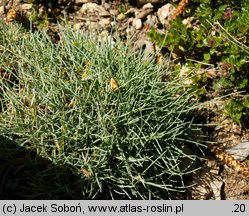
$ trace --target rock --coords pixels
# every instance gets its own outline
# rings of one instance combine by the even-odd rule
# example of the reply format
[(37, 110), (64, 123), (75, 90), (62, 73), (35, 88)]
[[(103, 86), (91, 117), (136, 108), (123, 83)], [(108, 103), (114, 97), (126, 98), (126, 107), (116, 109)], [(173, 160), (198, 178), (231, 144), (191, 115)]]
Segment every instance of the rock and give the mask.
[(99, 26), (98, 22), (90, 21), (86, 21), (85, 26), (89, 27), (88, 28), (88, 30), (95, 31), (99, 29), (100, 28), (100, 24)]
[(151, 28), (152, 26), (156, 28), (158, 25), (158, 20), (156, 16), (151, 14), (147, 16), (147, 21), (146, 19), (145, 23), (148, 24)]
[(107, 10), (106, 11), (104, 7), (95, 3), (86, 3), (85, 5), (84, 3), (80, 10), (80, 13), (88, 16), (107, 17), (111, 16), (110, 15), (110, 14)]
[(4, 10), (8, 10), (7, 11), (15, 7), (15, 8), (19, 8), (19, 6), (23, 3), (22, 0), (17, 0), (13, 1), (13, 0), (12, 1), (8, 0), (2, 0), (1, 2), (0, 0), (0, 5), (4, 7)]
[(213, 199), (216, 200), (221, 200), (221, 195), (222, 187), (224, 184), (224, 182), (220, 180), (214, 180), (210, 182), (210, 188), (212, 191)]
[(0, 15), (4, 14), (4, 6), (0, 6)]
[(147, 9), (153, 9), (155, 7), (150, 3), (146, 3), (148, 4), (145, 4), (142, 8), (146, 10)]
[(226, 149), (225, 151), (230, 154), (237, 160), (242, 161), (246, 159), (249, 155), (249, 142), (243, 142), (229, 149)]
[(111, 15), (116, 16), (120, 13), (119, 12), (117, 9), (110, 9), (109, 12)]
[(175, 9), (176, 8), (172, 5), (168, 3), (169, 4), (167, 4), (162, 7), (158, 9), (157, 13), (159, 20), (160, 21), (162, 25), (166, 25), (166, 27), (169, 23), (169, 19), (170, 20), (173, 13)]
[(137, 13), (136, 16), (137, 19), (144, 19), (145, 17), (153, 12), (153, 9), (146, 9), (144, 10), (143, 10)]
[(106, 44), (110, 45), (111, 48), (114, 48), (116, 43), (114, 38), (113, 37), (109, 35), (108, 31), (105, 30), (101, 32), (98, 38), (99, 45), (104, 46), (102, 45)]
[(103, 6), (106, 10), (109, 10), (111, 7), (111, 5), (107, 3), (104, 3)]
[(107, 30), (103, 30), (100, 34), (100, 39), (105, 38), (107, 38), (109, 36), (109, 32)]
[(78, 4), (92, 3), (98, 3), (98, 0), (76, 0), (75, 3)]
[(152, 42), (147, 40), (145, 39), (147, 38), (142, 38), (138, 40), (137, 40), (134, 45), (134, 51), (138, 53), (142, 51), (140, 50), (143, 50), (144, 55), (143, 59), (146, 61), (151, 61), (155, 52), (155, 49)]
[(139, 7), (148, 3), (155, 4), (164, 2), (167, 0), (136, 0), (136, 2)]
[(32, 4), (21, 4), (19, 7), (20, 9), (25, 11), (28, 10), (32, 9)]
[(145, 17), (153, 12), (153, 5), (150, 3), (147, 4), (142, 7), (142, 9), (136, 11), (135, 14), (135, 15), (137, 19), (142, 19), (147, 18)]
[(143, 26), (142, 21), (141, 19), (134, 19), (133, 22), (133, 26), (134, 26), (136, 30), (141, 30)]
[(136, 29), (132, 26), (128, 27), (125, 31), (125, 32), (127, 36), (127, 38), (131, 38), (135, 35)]
[(109, 18), (102, 18), (99, 22), (99, 24), (101, 27), (107, 29), (105, 28), (110, 28), (111, 26), (111, 19)]

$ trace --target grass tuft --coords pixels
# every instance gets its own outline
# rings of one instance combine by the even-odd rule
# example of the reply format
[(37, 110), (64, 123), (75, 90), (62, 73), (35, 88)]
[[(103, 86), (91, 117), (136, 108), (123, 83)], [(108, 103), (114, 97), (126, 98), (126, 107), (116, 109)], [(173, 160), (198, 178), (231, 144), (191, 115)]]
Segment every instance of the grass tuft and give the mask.
[(8, 26), (1, 24), (0, 33), (0, 69), (1, 73), (0, 82), (1, 111), (0, 120), (0, 136), (13, 140), (26, 149), (35, 149), (38, 155), (48, 160), (55, 165), (64, 166), (80, 177), (78, 184), (81, 188), (80, 192), (86, 198), (101, 198), (165, 199), (171, 197), (171, 192), (185, 190), (184, 176), (195, 170), (194, 164), (197, 156), (186, 151), (192, 147), (198, 145), (195, 134), (198, 129), (192, 122), (192, 116), (197, 104), (179, 79), (162, 82), (162, 77), (171, 74), (152, 62), (144, 62), (142, 52), (138, 54), (131, 51), (131, 47), (120, 42), (113, 48), (107, 40), (99, 43), (96, 39), (67, 29), (61, 30), (59, 44), (54, 44), (44, 32), (38, 32), (31, 34), (23, 31), (12, 24)]

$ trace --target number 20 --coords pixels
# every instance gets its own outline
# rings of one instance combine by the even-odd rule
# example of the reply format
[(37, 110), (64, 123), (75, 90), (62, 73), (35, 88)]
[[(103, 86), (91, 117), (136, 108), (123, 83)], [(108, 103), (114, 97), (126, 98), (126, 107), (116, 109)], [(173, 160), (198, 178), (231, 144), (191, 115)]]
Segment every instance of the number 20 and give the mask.
[(234, 204), (235, 210), (232, 212), (245, 212), (245, 204)]

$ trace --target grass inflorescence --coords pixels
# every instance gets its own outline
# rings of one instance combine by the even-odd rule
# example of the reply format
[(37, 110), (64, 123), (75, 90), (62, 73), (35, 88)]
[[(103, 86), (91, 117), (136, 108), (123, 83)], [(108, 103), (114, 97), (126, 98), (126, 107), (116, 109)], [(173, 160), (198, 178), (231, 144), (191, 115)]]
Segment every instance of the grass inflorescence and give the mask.
[(186, 153), (191, 146), (198, 146), (195, 136), (197, 128), (192, 122), (193, 111), (196, 107), (196, 103), (189, 91), (179, 79), (175, 79), (168, 81), (162, 81), (162, 77), (166, 75), (170, 76), (170, 72), (152, 62), (144, 61), (143, 53), (136, 53), (131, 51), (131, 47), (118, 42), (114, 48), (107, 41), (98, 42), (94, 37), (86, 36), (68, 29), (61, 30), (59, 43), (54, 44), (44, 32), (37, 32), (30, 34), (11, 24), (7, 26), (2, 24), (0, 31), (0, 69), (2, 75), (0, 81), (1, 112), (0, 121), (0, 136), (13, 140), (23, 147), (34, 150), (39, 156), (48, 160), (55, 165), (66, 167), (79, 176), (78, 185), (81, 189), (80, 193), (86, 198), (128, 198), (145, 199), (154, 198), (165, 199), (170, 197), (171, 191), (179, 191), (185, 187), (184, 176), (196, 169), (193, 165), (197, 155)]

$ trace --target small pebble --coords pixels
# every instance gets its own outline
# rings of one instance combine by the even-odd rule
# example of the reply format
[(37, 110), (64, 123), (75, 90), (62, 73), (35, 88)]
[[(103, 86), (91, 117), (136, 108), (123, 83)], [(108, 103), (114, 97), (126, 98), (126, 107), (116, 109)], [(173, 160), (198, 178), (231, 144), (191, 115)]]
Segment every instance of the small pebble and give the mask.
[(142, 25), (143, 27), (141, 19), (135, 19), (135, 29), (138, 30), (142, 29)]

